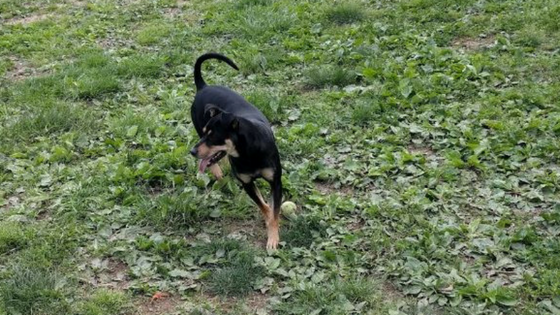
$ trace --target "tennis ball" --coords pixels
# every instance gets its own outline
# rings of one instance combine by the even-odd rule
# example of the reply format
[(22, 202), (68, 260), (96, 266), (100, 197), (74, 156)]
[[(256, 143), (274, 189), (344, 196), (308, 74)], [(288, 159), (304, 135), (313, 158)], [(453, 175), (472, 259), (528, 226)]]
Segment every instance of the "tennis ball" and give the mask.
[(297, 208), (296, 204), (290, 201), (286, 201), (281, 205), (281, 209), (283, 213), (286, 217), (291, 217), (295, 215), (295, 212)]

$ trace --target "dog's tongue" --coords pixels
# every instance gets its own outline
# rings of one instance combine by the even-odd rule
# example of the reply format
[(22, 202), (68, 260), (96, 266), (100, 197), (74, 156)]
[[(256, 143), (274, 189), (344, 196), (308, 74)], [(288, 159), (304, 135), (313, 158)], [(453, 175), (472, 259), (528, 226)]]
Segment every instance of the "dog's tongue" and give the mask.
[(204, 173), (205, 169), (206, 169), (210, 162), (211, 157), (208, 157), (208, 158), (200, 160), (199, 165), (199, 171), (200, 173)]

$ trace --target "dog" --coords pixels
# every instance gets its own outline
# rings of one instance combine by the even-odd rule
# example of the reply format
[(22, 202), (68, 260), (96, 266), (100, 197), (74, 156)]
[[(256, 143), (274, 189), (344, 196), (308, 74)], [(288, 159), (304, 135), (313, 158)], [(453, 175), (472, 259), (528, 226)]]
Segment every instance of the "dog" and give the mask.
[[(240, 181), (244, 190), (258, 206), (264, 217), (267, 229), (267, 249), (276, 249), (279, 242), (279, 217), (281, 208), (282, 192), (282, 170), (280, 158), (273, 133), (268, 120), (259, 110), (240, 95), (227, 87), (206, 84), (201, 75), (201, 68), (204, 61), (211, 59), (216, 59), (224, 62), (235, 69), (240, 70), (230, 58), (217, 53), (205, 53), (197, 59), (194, 66), (194, 80), (196, 88), (196, 94), (191, 109), (192, 122), (201, 140), (189, 152), (195, 157), (199, 159), (199, 172), (203, 173), (208, 167), (217, 179), (222, 178), (222, 172), (217, 162), (227, 155), (233, 175)], [(264, 200), (255, 183), (257, 178), (262, 178), (267, 181), (271, 188), (272, 198), (272, 209)]]

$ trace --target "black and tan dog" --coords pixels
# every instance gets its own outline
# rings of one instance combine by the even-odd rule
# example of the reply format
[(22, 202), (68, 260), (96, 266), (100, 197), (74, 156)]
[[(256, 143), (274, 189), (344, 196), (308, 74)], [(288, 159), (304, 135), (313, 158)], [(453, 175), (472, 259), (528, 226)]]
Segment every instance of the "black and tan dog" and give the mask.
[[(192, 155), (200, 159), (199, 166), (199, 171), (204, 172), (208, 167), (218, 179), (222, 177), (222, 172), (217, 162), (227, 155), (234, 175), (242, 184), (244, 189), (250, 197), (259, 207), (265, 219), (268, 234), (267, 249), (276, 249), (279, 241), (279, 230), (278, 226), (282, 195), (282, 187), (281, 178), (282, 172), (279, 154), (269, 122), (261, 112), (237, 93), (225, 87), (206, 85), (201, 75), (201, 67), (203, 62), (209, 59), (217, 59), (225, 62), (238, 71), (238, 67), (228, 57), (215, 53), (207, 53), (198, 58), (194, 67), (194, 78), (197, 91), (191, 110), (192, 120), (196, 130), (201, 139), (191, 151)], [(263, 178), (270, 184), (273, 198), (272, 210), (263, 199), (254, 182), (258, 178)]]

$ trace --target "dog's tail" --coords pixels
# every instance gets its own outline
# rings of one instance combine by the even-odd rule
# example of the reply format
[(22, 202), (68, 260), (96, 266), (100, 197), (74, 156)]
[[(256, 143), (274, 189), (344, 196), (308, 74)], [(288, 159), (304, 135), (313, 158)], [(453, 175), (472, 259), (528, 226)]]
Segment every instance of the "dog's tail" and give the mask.
[(217, 59), (225, 62), (236, 70), (240, 70), (237, 66), (232, 60), (227, 57), (217, 53), (207, 53), (200, 56), (196, 61), (194, 68), (194, 79), (197, 90), (200, 90), (207, 85), (201, 75), (201, 66), (203, 62), (209, 59)]

